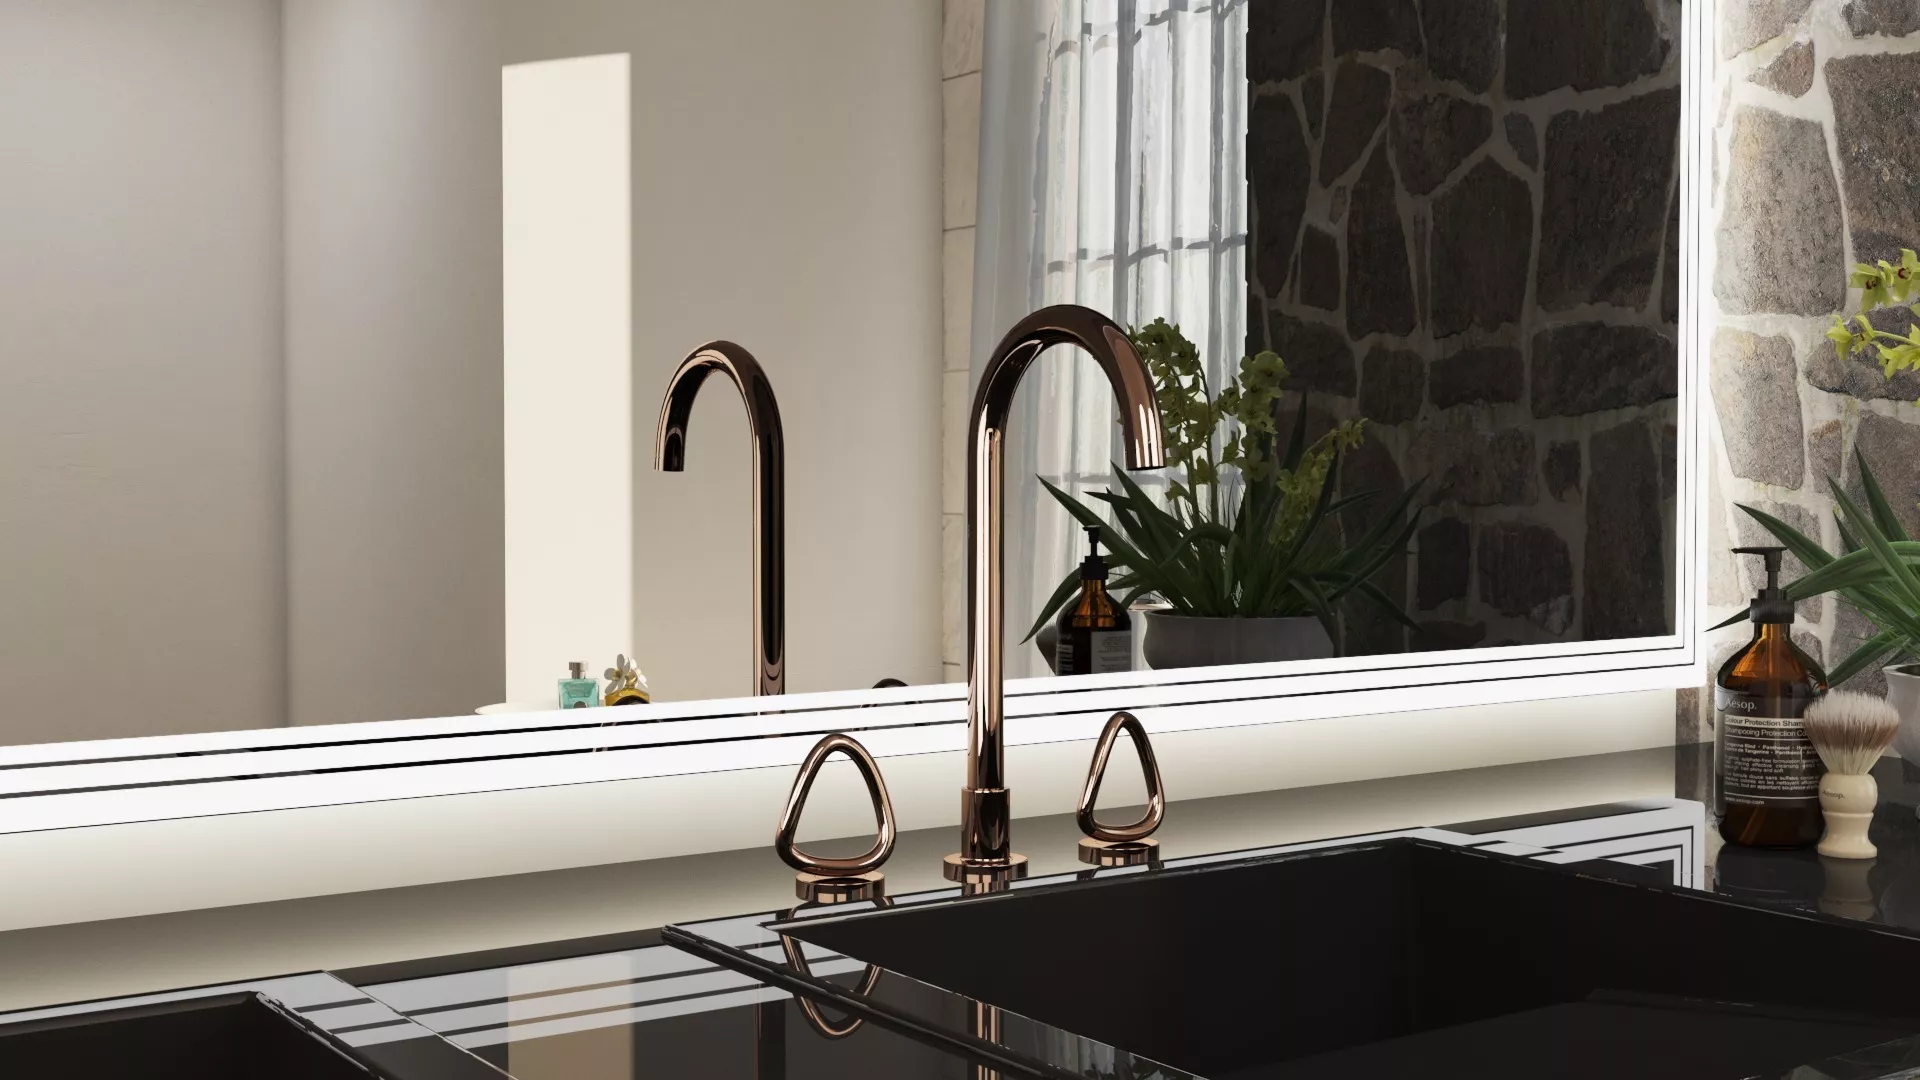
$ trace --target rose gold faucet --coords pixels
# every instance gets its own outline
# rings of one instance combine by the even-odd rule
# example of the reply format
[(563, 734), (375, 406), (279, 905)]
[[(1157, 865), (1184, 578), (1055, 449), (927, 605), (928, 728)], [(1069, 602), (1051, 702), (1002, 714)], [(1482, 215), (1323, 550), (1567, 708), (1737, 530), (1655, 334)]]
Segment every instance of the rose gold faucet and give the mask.
[(1164, 466), (1163, 426), (1150, 371), (1118, 324), (1089, 308), (1062, 304), (1033, 312), (1009, 331), (986, 362), (970, 413), (968, 473), (968, 757), (962, 809), (961, 851), (945, 858), (944, 874), (951, 880), (979, 884), (1024, 876), (1026, 857), (1010, 852), (1010, 798), (1005, 778), (1002, 686), (1003, 676), (1002, 498), (1004, 475), (1004, 439), (1014, 395), (1029, 366), (1043, 350), (1058, 344), (1074, 344), (1091, 355), (1105, 373), (1118, 400), (1129, 470), (1157, 468)]
[(694, 400), (706, 376), (718, 372), (729, 377), (744, 399), (753, 446), (754, 543), (753, 550), (754, 595), (753, 634), (756, 648), (754, 682), (756, 695), (784, 694), (784, 452), (782, 427), (776, 399), (763, 369), (747, 350), (728, 341), (713, 341), (701, 346), (685, 358), (673, 376), (662, 404), (656, 435), (654, 467), (658, 471), (683, 472), (687, 428)]

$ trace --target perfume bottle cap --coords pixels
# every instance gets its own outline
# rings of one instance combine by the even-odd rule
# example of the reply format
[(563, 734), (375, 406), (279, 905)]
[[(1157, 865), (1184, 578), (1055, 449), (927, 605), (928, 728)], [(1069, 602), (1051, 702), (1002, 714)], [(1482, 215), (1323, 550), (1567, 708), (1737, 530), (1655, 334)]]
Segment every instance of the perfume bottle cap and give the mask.
[(584, 662), (576, 662), (569, 662), (570, 676), (573, 679), (580, 679), (584, 677)]
[(1107, 581), (1109, 576), (1109, 570), (1099, 552), (1099, 528), (1095, 526), (1083, 526), (1089, 538), (1089, 554), (1083, 562), (1080, 576), (1082, 581)]
[(1750, 617), (1753, 622), (1765, 624), (1792, 624), (1795, 615), (1793, 603), (1785, 597), (1778, 583), (1786, 548), (1777, 547), (1745, 547), (1732, 549), (1735, 554), (1760, 555), (1763, 559), (1767, 578), (1766, 585), (1755, 597), (1750, 607)]

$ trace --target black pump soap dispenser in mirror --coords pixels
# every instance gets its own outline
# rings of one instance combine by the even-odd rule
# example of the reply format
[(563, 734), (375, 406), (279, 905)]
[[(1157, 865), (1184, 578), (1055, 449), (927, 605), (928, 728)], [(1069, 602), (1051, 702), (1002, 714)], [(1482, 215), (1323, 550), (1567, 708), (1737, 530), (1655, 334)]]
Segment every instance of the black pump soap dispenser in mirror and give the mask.
[(1099, 529), (1090, 526), (1085, 528), (1091, 550), (1082, 565), (1080, 594), (1077, 600), (1064, 608), (1056, 620), (1057, 634), (1055, 673), (1061, 676), (1131, 671), (1133, 654), (1130, 616), (1112, 598), (1105, 586), (1110, 572), (1099, 552)]
[(1733, 548), (1736, 554), (1762, 556), (1768, 582), (1749, 607), (1755, 630), (1753, 640), (1720, 668), (1715, 682), (1715, 794), (1721, 834), (1728, 843), (1767, 848), (1795, 848), (1815, 845), (1822, 833), (1819, 785), (1824, 766), (1804, 731), (1804, 713), (1827, 689), (1826, 674), (1790, 639), (1795, 607), (1779, 587), (1783, 547)]

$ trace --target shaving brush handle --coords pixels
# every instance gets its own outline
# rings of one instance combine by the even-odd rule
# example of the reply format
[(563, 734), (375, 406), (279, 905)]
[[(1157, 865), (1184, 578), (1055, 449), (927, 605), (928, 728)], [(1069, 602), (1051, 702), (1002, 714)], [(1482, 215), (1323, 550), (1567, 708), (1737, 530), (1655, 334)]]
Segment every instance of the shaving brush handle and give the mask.
[(1829, 773), (1820, 780), (1819, 791), (1825, 823), (1825, 834), (1818, 847), (1819, 854), (1834, 858), (1869, 859), (1877, 856), (1877, 850), (1867, 836), (1878, 798), (1877, 783), (1871, 775)]

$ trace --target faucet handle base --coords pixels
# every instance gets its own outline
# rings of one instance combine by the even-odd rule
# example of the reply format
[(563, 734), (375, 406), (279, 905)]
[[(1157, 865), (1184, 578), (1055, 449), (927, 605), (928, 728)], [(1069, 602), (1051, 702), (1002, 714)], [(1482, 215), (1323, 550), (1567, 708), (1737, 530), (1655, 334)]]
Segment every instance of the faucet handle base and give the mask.
[(1004, 860), (984, 861), (969, 860), (959, 852), (944, 857), (942, 871), (947, 880), (967, 885), (994, 884), (1025, 878), (1029, 869), (1027, 857), (1017, 854), (1009, 854)]
[(795, 892), (797, 899), (811, 903), (825, 905), (881, 899), (885, 897), (885, 879), (881, 872), (875, 871), (863, 874), (842, 876), (826, 876), (803, 872), (796, 875)]
[(1106, 841), (1093, 838), (1084, 838), (1078, 842), (1078, 858), (1083, 863), (1098, 867), (1118, 867), (1144, 865), (1153, 865), (1159, 861), (1158, 841), (1150, 838), (1134, 841)]

